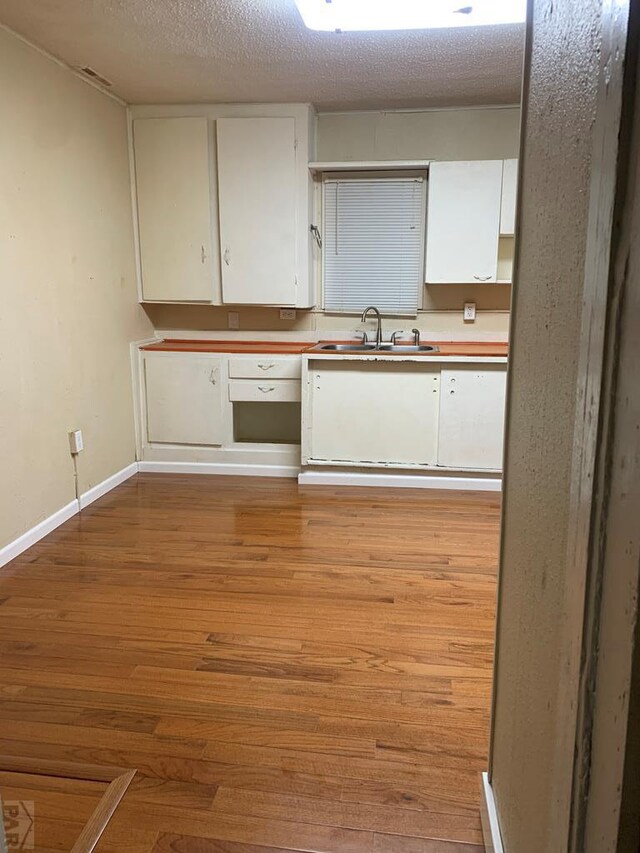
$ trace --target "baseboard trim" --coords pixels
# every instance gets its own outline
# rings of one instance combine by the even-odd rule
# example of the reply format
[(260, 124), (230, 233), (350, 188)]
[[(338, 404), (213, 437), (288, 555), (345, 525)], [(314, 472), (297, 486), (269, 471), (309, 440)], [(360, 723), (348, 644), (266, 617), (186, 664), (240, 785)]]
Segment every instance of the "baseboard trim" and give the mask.
[(0, 567), (4, 566), (76, 514), (96, 500), (138, 472), (138, 463), (134, 462), (80, 495), (79, 499), (75, 499), (30, 529), (0, 550)]
[(422, 474), (418, 475), (407, 475), (391, 473), (375, 473), (340, 471), (302, 471), (298, 477), (298, 482), (302, 485), (320, 485), (390, 487), (449, 490), (490, 491), (501, 491), (501, 479), (470, 477), (452, 477)]
[(138, 463), (134, 462), (104, 480), (95, 486), (80, 495), (79, 500), (80, 510), (85, 508), (96, 500), (122, 483), (138, 472)]
[(481, 819), (484, 845), (486, 853), (505, 853), (501, 836), (496, 806), (492, 788), (488, 777), (488, 773), (485, 772), (481, 774)]
[(5, 565), (69, 519), (79, 512), (79, 501), (75, 499), (11, 542), (0, 550), (0, 567)]
[(297, 466), (223, 463), (193, 462), (175, 462), (141, 461), (138, 465), (138, 470), (142, 473), (200, 474), (209, 475), (222, 475), (268, 477), (297, 478), (301, 469)]

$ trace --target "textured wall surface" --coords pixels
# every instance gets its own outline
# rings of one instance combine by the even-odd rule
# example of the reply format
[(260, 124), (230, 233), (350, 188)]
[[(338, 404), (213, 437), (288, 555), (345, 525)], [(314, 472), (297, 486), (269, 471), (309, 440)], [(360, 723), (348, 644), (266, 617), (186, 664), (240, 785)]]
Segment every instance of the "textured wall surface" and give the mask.
[(567, 538), (576, 399), (577, 365), (591, 168), (591, 149), (599, 55), (599, 3), (594, 0), (539, 0), (535, 3), (530, 91), (523, 107), (524, 156), (521, 192), (520, 255), (515, 276), (510, 367), (502, 555), (492, 782), (507, 853), (548, 853), (565, 850), (569, 796), (572, 773), (575, 686), (563, 667), (564, 631), (567, 602), (573, 591), (567, 585)]
[(401, 106), (446, 106), (519, 102), (523, 25), (386, 33), (332, 33), (307, 31), (292, 0), (52, 0), (3, 0), (0, 6), (0, 21), (74, 66), (90, 65), (113, 83), (113, 90), (130, 103), (247, 102), (310, 102), (320, 106), (340, 109)]
[(75, 498), (74, 473), (66, 431), (82, 427), (87, 448), (78, 458), (79, 487), (83, 492), (134, 460), (134, 434), (128, 342), (145, 336), (152, 329), (136, 300), (125, 109), (8, 33), (0, 29), (0, 283), (3, 303), (0, 312), (0, 469), (3, 473), (0, 494), (0, 548)]

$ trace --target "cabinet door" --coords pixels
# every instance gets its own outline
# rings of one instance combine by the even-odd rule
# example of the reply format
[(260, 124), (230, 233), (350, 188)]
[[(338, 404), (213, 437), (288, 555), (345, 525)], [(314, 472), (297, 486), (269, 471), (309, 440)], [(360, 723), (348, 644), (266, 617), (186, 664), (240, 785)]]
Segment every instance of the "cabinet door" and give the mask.
[(502, 465), (506, 377), (506, 367), (499, 365), (471, 365), (467, 367), (443, 368), (441, 376), (441, 391), (439, 427), (438, 465), (454, 468), (500, 470)]
[(311, 406), (305, 410), (310, 412), (311, 461), (315, 460), (353, 463), (363, 465), (387, 465), (402, 467), (435, 465), (437, 452), (437, 429), (440, 367), (407, 362), (397, 364), (380, 362), (368, 363), (323, 361), (309, 364)]
[(518, 159), (510, 159), (504, 161), (503, 168), (503, 177), (501, 202), (500, 235), (513, 235), (515, 232), (515, 221), (517, 190), (517, 177)]
[(203, 445), (219, 445), (223, 443), (222, 395), (222, 357), (187, 354), (148, 354), (144, 358), (144, 371), (146, 395), (147, 429), (147, 438), (149, 442)]
[(501, 200), (503, 160), (489, 161), (436, 162), (429, 166), (425, 279), (427, 283), (476, 283), (496, 281)]
[(296, 305), (296, 183), (295, 120), (291, 118), (235, 118), (217, 120), (218, 187), (223, 301), (228, 304)]
[(213, 301), (219, 274), (213, 256), (210, 185), (211, 181), (208, 124), (205, 118), (151, 118), (134, 120), (133, 130), (143, 301)]

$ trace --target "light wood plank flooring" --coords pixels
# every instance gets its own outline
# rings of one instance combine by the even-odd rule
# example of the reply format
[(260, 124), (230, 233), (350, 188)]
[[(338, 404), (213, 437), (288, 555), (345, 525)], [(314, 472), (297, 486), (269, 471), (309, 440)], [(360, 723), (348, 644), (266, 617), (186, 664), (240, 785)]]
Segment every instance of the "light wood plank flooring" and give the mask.
[[(144, 475), (136, 476), (75, 517), (0, 571), (0, 754), (135, 768), (139, 771), (98, 848), (101, 853), (242, 853), (480, 853), (479, 772), (486, 768), (500, 498), (494, 494), (297, 486), (292, 480)], [(79, 786), (42, 786), (37, 796), (42, 820), (35, 823), (37, 850), (63, 850), (95, 799)]]

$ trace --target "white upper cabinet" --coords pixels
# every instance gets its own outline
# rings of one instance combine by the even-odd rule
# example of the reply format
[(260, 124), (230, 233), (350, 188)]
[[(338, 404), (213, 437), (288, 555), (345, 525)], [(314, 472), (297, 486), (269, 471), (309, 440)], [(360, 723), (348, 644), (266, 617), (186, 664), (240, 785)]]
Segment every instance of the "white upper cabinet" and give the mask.
[(503, 160), (431, 162), (429, 172), (425, 282), (430, 283), (472, 283), (493, 282), (497, 281), (498, 244), (501, 210), (503, 167)]
[(284, 117), (255, 118), (221, 118), (216, 121), (222, 284), (223, 303), (230, 304), (297, 305), (297, 254), (296, 131), (294, 118)]
[(307, 166), (314, 149), (314, 116), (309, 104), (275, 104), (253, 105), (228, 104), (171, 106), (138, 105), (130, 108), (136, 217), (139, 240), (140, 293), (141, 301), (312, 307), (315, 303), (310, 226), (314, 187)]
[(509, 159), (504, 161), (503, 174), (500, 226), (500, 234), (509, 236), (515, 234), (515, 223), (517, 188), (517, 179), (518, 159)]
[(219, 262), (212, 218), (209, 128), (205, 117), (136, 118), (133, 123), (133, 136), (142, 294), (142, 301), (219, 302)]

